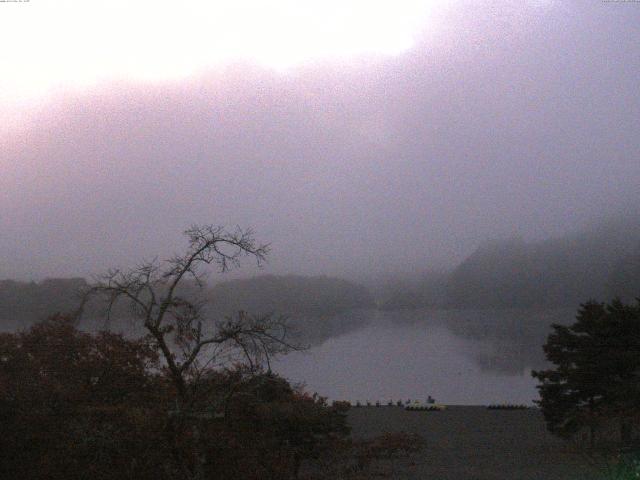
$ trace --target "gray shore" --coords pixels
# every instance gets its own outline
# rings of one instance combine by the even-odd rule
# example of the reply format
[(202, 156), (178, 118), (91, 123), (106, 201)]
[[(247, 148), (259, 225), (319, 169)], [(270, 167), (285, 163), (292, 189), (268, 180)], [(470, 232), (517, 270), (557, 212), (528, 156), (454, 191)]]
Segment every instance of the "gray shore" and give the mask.
[(515, 410), (490, 410), (480, 406), (449, 406), (445, 411), (435, 412), (407, 411), (400, 407), (356, 407), (349, 410), (348, 419), (355, 439), (369, 438), (387, 432), (403, 432), (419, 434), (425, 441), (425, 448), (418, 454), (408, 460), (402, 462), (401, 469), (395, 478), (441, 480), (588, 480), (598, 478), (597, 473), (585, 456), (577, 452), (567, 443), (558, 439), (547, 432), (541, 412), (537, 409)]

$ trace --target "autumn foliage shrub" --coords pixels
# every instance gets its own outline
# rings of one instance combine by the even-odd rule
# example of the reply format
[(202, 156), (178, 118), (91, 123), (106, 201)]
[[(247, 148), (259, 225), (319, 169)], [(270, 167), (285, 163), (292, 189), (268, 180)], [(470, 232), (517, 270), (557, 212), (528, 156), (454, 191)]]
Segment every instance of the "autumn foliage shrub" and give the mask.
[(315, 457), (332, 442), (348, 434), (343, 408), (329, 407), (324, 398), (299, 392), (283, 379), (273, 374), (253, 371), (239, 366), (225, 370), (211, 370), (191, 381), (189, 401), (176, 411), (175, 388), (152, 345), (144, 340), (131, 340), (113, 333), (90, 334), (77, 330), (69, 319), (57, 316), (20, 333), (0, 335), (0, 452), (0, 478), (63, 480), (86, 479), (114, 479), (158, 480), (180, 478), (288, 479), (296, 477), (303, 463)]

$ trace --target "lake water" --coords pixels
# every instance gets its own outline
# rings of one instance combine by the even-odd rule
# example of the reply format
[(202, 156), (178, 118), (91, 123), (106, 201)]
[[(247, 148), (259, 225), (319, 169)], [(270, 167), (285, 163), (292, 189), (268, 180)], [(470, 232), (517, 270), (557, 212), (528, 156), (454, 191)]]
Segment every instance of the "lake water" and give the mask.
[[(428, 395), (445, 404), (480, 404), (503, 403), (531, 404), (538, 397), (535, 380), (530, 375), (531, 368), (543, 362), (542, 344), (548, 331), (548, 323), (558, 320), (558, 314), (551, 315), (547, 312), (517, 312), (423, 311), (406, 313), (390, 312), (371, 312), (371, 320), (359, 329), (330, 338), (323, 343), (306, 351), (293, 353), (276, 361), (274, 370), (294, 382), (305, 382), (307, 391), (316, 392), (335, 400), (365, 401), (386, 403), (390, 400), (419, 400), (424, 402)], [(471, 323), (475, 328), (464, 328)], [(531, 329), (532, 320), (537, 328)]]
[[(542, 346), (549, 332), (551, 323), (570, 323), (575, 313), (574, 309), (562, 310), (457, 310), (432, 309), (424, 310), (386, 312), (376, 310), (352, 312), (336, 317), (306, 321), (299, 326), (301, 331), (310, 333), (314, 346), (306, 351), (292, 353), (273, 362), (274, 370), (295, 383), (305, 383), (307, 390), (337, 400), (386, 403), (390, 400), (425, 400), (430, 395), (439, 402), (447, 404), (478, 405), (497, 403), (531, 404), (538, 396), (530, 370), (544, 368), (545, 364)], [(101, 328), (102, 322), (86, 321), (82, 327), (91, 331)], [(3, 331), (13, 331), (21, 326), (1, 321)], [(126, 322), (119, 326), (131, 334), (133, 324)]]

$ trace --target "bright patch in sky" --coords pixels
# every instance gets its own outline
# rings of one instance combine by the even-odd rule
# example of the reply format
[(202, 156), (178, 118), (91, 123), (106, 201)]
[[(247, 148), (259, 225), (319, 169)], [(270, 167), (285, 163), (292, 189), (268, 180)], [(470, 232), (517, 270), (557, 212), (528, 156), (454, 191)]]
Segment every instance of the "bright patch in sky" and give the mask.
[(158, 80), (182, 77), (220, 63), (237, 60), (248, 61), (276, 69), (285, 69), (318, 59), (342, 58), (366, 53), (394, 55), (410, 48), (419, 30), (425, 27), (425, 20), (434, 4), (442, 4), (445, 0), (239, 0), (220, 1), (192, 0), (187, 2), (154, 0), (57, 0), (53, 1), (33, 0), (27, 3), (0, 3), (0, 101), (38, 96), (57, 86), (86, 86), (102, 80), (128, 78), (147, 80)]

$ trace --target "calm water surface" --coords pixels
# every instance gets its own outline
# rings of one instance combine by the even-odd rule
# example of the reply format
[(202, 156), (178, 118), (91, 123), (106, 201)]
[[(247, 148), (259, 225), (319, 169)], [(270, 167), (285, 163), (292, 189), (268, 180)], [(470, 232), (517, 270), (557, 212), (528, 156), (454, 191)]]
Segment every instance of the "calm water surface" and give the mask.
[[(514, 356), (526, 342), (519, 343), (519, 338), (501, 342), (509, 348), (491, 341), (457, 334), (441, 322), (398, 322), (397, 313), (371, 312), (372, 318), (367, 325), (357, 330), (330, 339), (304, 352), (295, 352), (277, 361), (274, 370), (294, 382), (304, 382), (309, 390), (330, 398), (364, 402), (417, 399), (423, 401), (430, 395), (440, 402), (448, 404), (530, 403), (538, 397), (534, 379), (530, 375), (531, 366), (519, 366), (523, 360)], [(500, 360), (503, 365), (513, 361), (514, 369), (488, 369), (479, 359), (500, 356), (501, 347), (505, 350)], [(415, 316), (424, 316), (424, 313), (411, 313)]]

